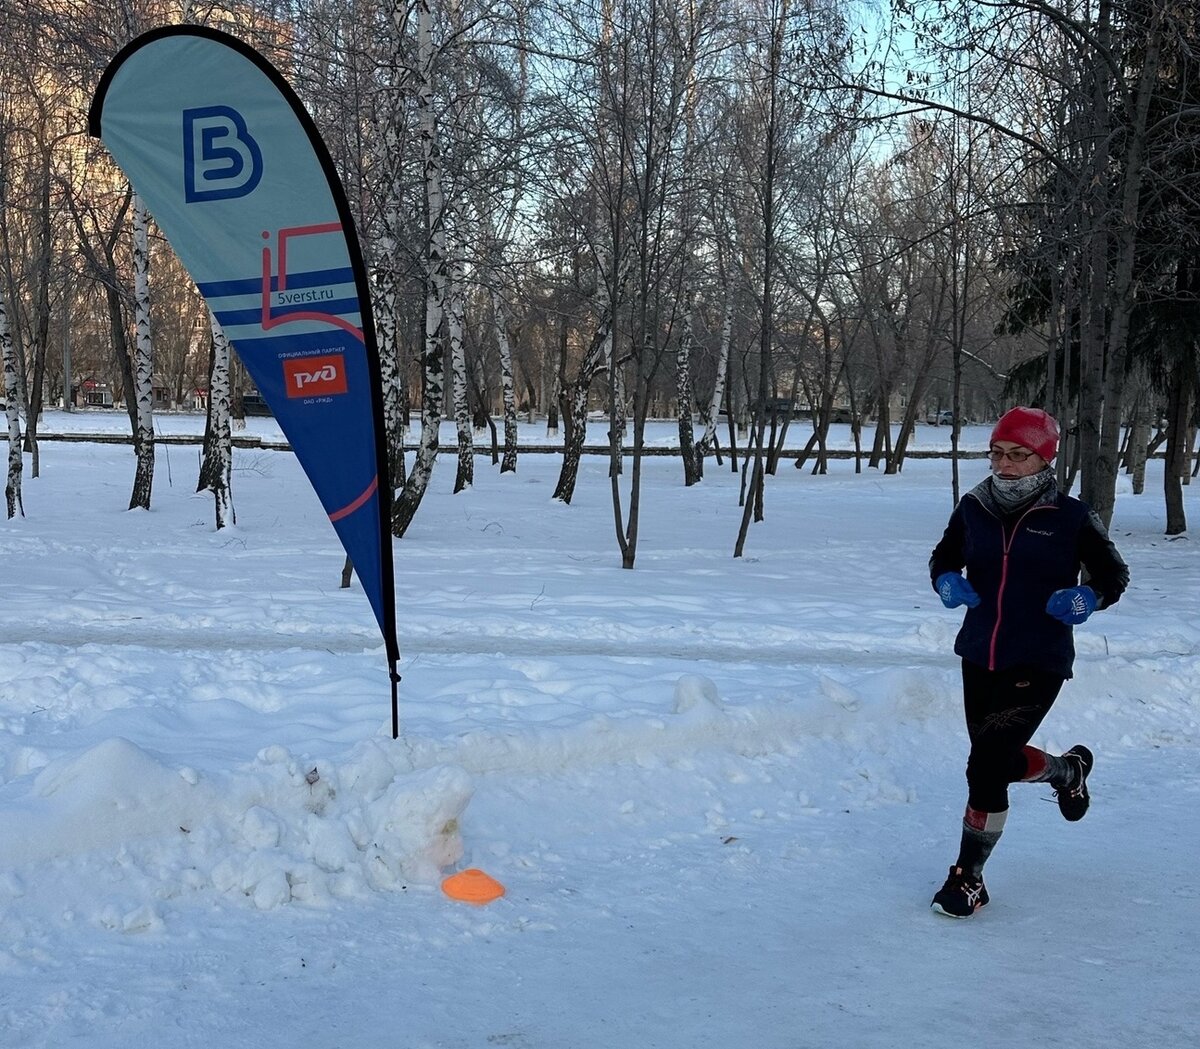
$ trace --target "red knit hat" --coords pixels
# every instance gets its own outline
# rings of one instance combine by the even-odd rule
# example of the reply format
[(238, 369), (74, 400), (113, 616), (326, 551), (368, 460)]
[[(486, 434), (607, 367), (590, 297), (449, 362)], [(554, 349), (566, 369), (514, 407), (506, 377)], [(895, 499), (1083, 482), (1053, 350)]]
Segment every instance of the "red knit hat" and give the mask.
[(1005, 441), (1017, 444), (1036, 453), (1049, 463), (1056, 455), (1059, 436), (1058, 426), (1054, 418), (1040, 408), (1014, 407), (1001, 417), (992, 432), (989, 442)]

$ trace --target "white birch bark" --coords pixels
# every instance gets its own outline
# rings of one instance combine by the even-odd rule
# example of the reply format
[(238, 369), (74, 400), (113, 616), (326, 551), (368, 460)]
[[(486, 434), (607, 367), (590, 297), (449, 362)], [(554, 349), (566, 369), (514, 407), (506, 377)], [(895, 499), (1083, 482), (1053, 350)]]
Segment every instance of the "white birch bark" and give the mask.
[(697, 479), (702, 479), (704, 458), (715, 445), (716, 426), (726, 385), (730, 347), (734, 313), (732, 299), (728, 299), (726, 305), (718, 354), (718, 358), (714, 386), (710, 402), (704, 409), (704, 430), (695, 450)]
[(6, 495), (7, 517), (24, 516), (21, 490), (23, 466), (19, 411), (19, 378), (17, 361), (10, 328), (4, 295), (0, 291), (0, 355), (2, 359), (5, 393), (5, 409), (8, 438), (8, 464), (5, 491)]
[(508, 333), (508, 317), (507, 304), (496, 283), (493, 275), (492, 298), (498, 350), (501, 370), (505, 439), (501, 473), (515, 471), (517, 467), (517, 452), (518, 430), (515, 385), (511, 346)]
[(450, 56), (449, 65), (453, 91), (449, 134), (453, 147), (451, 151), (451, 173), (456, 176), (447, 208), (447, 234), (451, 249), (447, 298), (447, 333), (451, 362), (453, 413), (456, 425), (458, 460), (454, 492), (458, 493), (473, 486), (474, 460), (474, 442), (469, 399), (464, 333), (467, 291), (465, 254), (468, 241), (466, 207), (462, 204), (465, 167), (464, 160), (468, 153), (467, 103), (471, 92), (467, 82), (467, 55), (463, 47), (465, 41), (464, 14), (460, 0), (446, 0), (450, 32), (459, 49)]
[[(393, 494), (405, 483), (404, 447), (408, 432), (407, 393), (404, 374), (400, 366), (399, 305), (397, 290), (398, 253), (401, 224), (401, 191), (400, 173), (402, 162), (400, 124), (404, 107), (400, 84), (395, 76), (380, 88), (377, 108), (383, 125), (374, 140), (374, 147), (381, 174), (380, 222), (372, 252), (376, 330), (380, 367), (385, 431), (388, 450), (389, 476)], [(395, 66), (395, 58), (387, 55), (386, 64)]]
[(421, 440), (413, 466), (403, 491), (393, 505), (392, 534), (401, 538), (411, 521), (427, 488), (439, 447), (438, 430), (441, 422), (444, 391), (444, 351), (443, 326), (448, 278), (442, 163), (433, 98), (432, 66), (433, 62), (432, 15), (428, 0), (417, 0), (418, 65), (416, 87), (419, 134), (422, 152), (429, 232), (426, 263), (426, 296)]
[[(501, 381), (504, 434), (504, 449), (500, 473), (516, 472), (518, 431), (515, 377), (509, 329), (510, 316), (509, 283), (504, 280), (505, 246), (511, 242), (522, 198), (523, 170), (518, 162), (511, 169), (512, 183), (507, 189), (508, 203), (502, 212), (499, 227), (495, 215), (499, 204), (491, 192), (480, 194), (479, 190), (494, 190), (478, 162), (472, 164), (472, 180), (477, 188), (475, 206), (485, 264), (484, 271), (485, 286), (490, 293)], [(517, 55), (518, 70), (513, 118), (513, 132), (519, 142), (523, 134), (524, 106), (529, 84), (528, 56), (522, 48)], [(482, 136), (486, 133), (484, 116), (476, 105), (470, 134)], [(475, 363), (480, 375), (479, 390), (486, 390), (481, 359)]]
[[(603, 352), (611, 384), (610, 427), (610, 473), (620, 474), (623, 469), (623, 457), (624, 442), (627, 423), (624, 369), (619, 366), (614, 358), (615, 344), (614, 332), (610, 323), (605, 337)], [(586, 426), (586, 392), (582, 407)]]
[(458, 465), (453, 492), (457, 493), (473, 485), (474, 446), (468, 395), (468, 389), (464, 339), (465, 301), (465, 270), (462, 254), (463, 246), (461, 240), (456, 239), (455, 246), (449, 265), (449, 280), (446, 298), (447, 307), (446, 324), (451, 360), (453, 410), (457, 434)]
[[(692, 416), (695, 401), (691, 371), (691, 360), (694, 341), (694, 317), (696, 294), (691, 275), (692, 248), (690, 242), (695, 206), (692, 179), (685, 179), (682, 202), (684, 235), (681, 253), (685, 276), (683, 291), (684, 306), (682, 331), (677, 357), (677, 396), (680, 446), (686, 486), (694, 485), (701, 477), (698, 469)], [(683, 98), (681, 121), (685, 135), (683, 164), (688, 167), (695, 161), (699, 96), (696, 68), (696, 44), (699, 27), (696, 3), (689, 0), (682, 15), (684, 52), (676, 69), (677, 80), (675, 89)]]
[(681, 334), (677, 355), (676, 375), (677, 385), (678, 430), (685, 477), (685, 486), (691, 486), (699, 479), (695, 467), (694, 434), (692, 417), (693, 399), (690, 366), (692, 349), (694, 338), (693, 334), (695, 295), (689, 286), (684, 291), (684, 309)]
[(236, 516), (233, 509), (231, 487), (232, 455), (232, 433), (230, 403), (230, 344), (217, 319), (210, 311), (214, 358), (212, 378), (210, 384), (210, 408), (214, 439), (212, 447), (214, 459), (212, 475), (213, 481), (212, 487), (215, 503), (215, 521), (217, 531), (236, 523)]
[(379, 305), (376, 315), (376, 329), (382, 393), (383, 420), (387, 450), (389, 478), (392, 492), (403, 485), (406, 474), (404, 447), (407, 436), (407, 400), (399, 358), (399, 348), (397, 313), (398, 300), (394, 267), (384, 262), (375, 269), (376, 301)]
[(129, 508), (150, 509), (154, 466), (153, 401), (153, 348), (151, 327), (148, 241), (150, 218), (142, 199), (135, 192), (133, 202), (133, 246), (135, 337), (133, 368), (136, 404), (136, 421), (134, 432), (136, 463), (135, 479)]

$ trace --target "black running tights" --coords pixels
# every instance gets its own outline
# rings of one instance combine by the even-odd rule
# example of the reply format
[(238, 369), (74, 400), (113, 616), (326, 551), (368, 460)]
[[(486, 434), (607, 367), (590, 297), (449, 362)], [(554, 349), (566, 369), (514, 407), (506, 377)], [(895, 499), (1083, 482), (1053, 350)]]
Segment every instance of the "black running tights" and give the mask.
[(1000, 812), (1008, 810), (1008, 784), (1026, 778), (1028, 765), (1024, 749), (1052, 706), (1064, 682), (1061, 676), (1035, 669), (1018, 667), (993, 672), (964, 659), (962, 666), (965, 715), (971, 748), (967, 766), (968, 805), (979, 812)]

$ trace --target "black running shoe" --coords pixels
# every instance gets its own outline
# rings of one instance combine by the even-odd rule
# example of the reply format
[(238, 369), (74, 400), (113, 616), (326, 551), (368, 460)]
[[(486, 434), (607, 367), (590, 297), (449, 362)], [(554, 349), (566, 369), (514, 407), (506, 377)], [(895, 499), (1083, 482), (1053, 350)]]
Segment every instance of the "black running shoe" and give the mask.
[(1093, 756), (1089, 749), (1082, 745), (1076, 745), (1062, 755), (1072, 766), (1073, 772), (1071, 781), (1068, 785), (1056, 788), (1055, 792), (1060, 810), (1065, 819), (1073, 822), (1082, 819), (1089, 809), (1090, 799), (1086, 781), (1094, 764)]
[(937, 913), (956, 918), (968, 918), (977, 910), (989, 903), (989, 897), (982, 879), (965, 873), (960, 867), (950, 867), (949, 875), (944, 885), (935, 895), (930, 906)]

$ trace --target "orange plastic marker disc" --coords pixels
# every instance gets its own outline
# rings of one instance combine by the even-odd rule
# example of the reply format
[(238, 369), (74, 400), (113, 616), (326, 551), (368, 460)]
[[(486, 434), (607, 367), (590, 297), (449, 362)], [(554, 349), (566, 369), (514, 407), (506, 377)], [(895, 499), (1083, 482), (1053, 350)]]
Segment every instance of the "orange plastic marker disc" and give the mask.
[(469, 868), (448, 877), (442, 883), (442, 889), (451, 898), (465, 902), (482, 905), (493, 901), (504, 895), (505, 887), (480, 869)]

